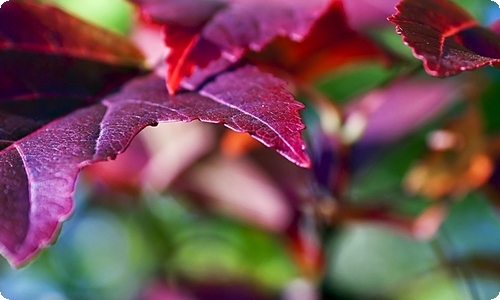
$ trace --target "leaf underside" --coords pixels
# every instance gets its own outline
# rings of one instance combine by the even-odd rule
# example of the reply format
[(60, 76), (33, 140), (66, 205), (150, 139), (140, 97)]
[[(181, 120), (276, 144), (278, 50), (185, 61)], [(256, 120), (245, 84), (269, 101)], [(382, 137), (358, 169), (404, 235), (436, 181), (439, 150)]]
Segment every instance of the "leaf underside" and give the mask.
[(397, 12), (388, 19), (395, 24), (397, 33), (402, 35), (404, 42), (411, 47), (415, 56), (423, 61), (425, 70), (432, 76), (448, 76), (457, 74), (463, 71), (476, 69), (486, 65), (498, 66), (500, 62), (500, 37), (489, 29), (479, 26), (477, 22), (469, 13), (450, 1), (446, 0), (403, 0), (396, 6)]
[[(241, 66), (221, 74), (195, 92), (182, 91), (170, 97), (165, 86), (165, 79), (153, 74), (137, 77), (143, 70), (143, 56), (132, 44), (123, 38), (78, 20), (55, 7), (33, 3), (15, 1), (4, 4), (0, 10), (0, 133), (0, 240), (0, 252), (12, 265), (17, 267), (27, 262), (43, 248), (52, 243), (62, 222), (68, 218), (73, 209), (73, 195), (76, 178), (81, 168), (96, 162), (112, 159), (125, 150), (135, 135), (146, 126), (164, 122), (200, 120), (204, 122), (221, 123), (236, 131), (247, 132), (267, 146), (271, 147), (296, 164), (305, 167), (311, 165), (300, 133), (304, 127), (298, 112), (303, 106), (286, 89), (286, 83), (251, 66)], [(17, 26), (19, 20), (23, 21), (24, 26)]]
[[(163, 79), (154, 75), (135, 79), (126, 84), (121, 91), (103, 99), (96, 104), (75, 110), (64, 116), (55, 119), (17, 141), (11, 141), (0, 153), (0, 188), (3, 192), (0, 201), (0, 211), (7, 217), (0, 219), (0, 235), (1, 251), (15, 267), (21, 265), (53, 240), (60, 223), (69, 217), (73, 207), (72, 195), (77, 174), (81, 168), (94, 162), (111, 159), (125, 150), (134, 136), (146, 126), (163, 122), (200, 120), (205, 122), (222, 123), (235, 130), (248, 132), (268, 146), (273, 147), (284, 156), (302, 166), (308, 166), (309, 162), (300, 134), (303, 127), (297, 111), (303, 107), (284, 89), (284, 82), (267, 74), (262, 73), (253, 67), (248, 66), (222, 75), (214, 82), (206, 85), (200, 92), (182, 92), (174, 96), (168, 96)], [(19, 119), (15, 111), (3, 110), (0, 105), (1, 121)], [(11, 139), (8, 135), (1, 138), (5, 140)], [(24, 120), (29, 120), (29, 116), (23, 116)]]

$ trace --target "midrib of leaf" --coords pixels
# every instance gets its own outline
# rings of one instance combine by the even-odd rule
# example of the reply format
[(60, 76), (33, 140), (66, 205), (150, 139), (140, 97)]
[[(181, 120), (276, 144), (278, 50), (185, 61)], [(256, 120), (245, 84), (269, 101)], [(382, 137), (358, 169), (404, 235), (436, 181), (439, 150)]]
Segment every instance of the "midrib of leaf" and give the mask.
[(476, 21), (474, 20), (470, 20), (458, 26), (453, 26), (451, 27), (447, 30), (442, 33), (440, 38), (439, 45), (439, 56), (437, 61), (440, 67), (442, 64), (443, 49), (446, 39), (458, 33), (463, 30), (471, 28), (478, 25)]
[[(199, 94), (212, 100), (218, 103), (233, 109), (244, 114), (249, 116), (258, 121), (264, 125), (277, 135), (288, 147), (296, 156), (296, 158), (291, 157), (285, 153), (281, 153), (293, 161), (296, 161), (296, 159), (301, 157), (301, 155), (295, 151), (294, 147), (272, 126), (268, 122), (257, 116), (250, 113), (250, 112), (246, 111), (235, 105), (229, 103), (225, 101), (221, 98), (211, 94), (202, 90)], [(251, 135), (255, 138), (267, 146), (270, 147), (273, 146), (255, 135)], [(300, 166), (304, 167), (308, 165), (302, 162), (297, 162)], [(236, 131), (242, 131), (237, 128), (233, 128), (225, 124), (227, 126)]]

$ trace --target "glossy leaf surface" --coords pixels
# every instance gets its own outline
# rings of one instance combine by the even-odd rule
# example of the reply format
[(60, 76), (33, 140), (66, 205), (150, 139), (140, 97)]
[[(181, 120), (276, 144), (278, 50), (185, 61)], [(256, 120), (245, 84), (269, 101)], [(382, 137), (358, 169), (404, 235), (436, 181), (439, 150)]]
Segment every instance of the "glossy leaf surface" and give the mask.
[(448, 76), (457, 74), (463, 71), (473, 70), (486, 65), (498, 66), (500, 62), (500, 37), (490, 30), (480, 26), (476, 20), (467, 12), (449, 0), (403, 0), (396, 7), (398, 12), (388, 19), (396, 25), (396, 31), (403, 36), (403, 41), (412, 48), (414, 56), (424, 61), (424, 67), (429, 74), (435, 76)]
[[(252, 67), (245, 67), (219, 76), (215, 82), (206, 85), (200, 93), (188, 92), (169, 97), (162, 78), (152, 75), (133, 80), (119, 92), (103, 99), (97, 104), (76, 110), (61, 118), (53, 120), (43, 127), (12, 143), (0, 152), (0, 190), (4, 191), (0, 204), (4, 217), (0, 224), (0, 241), (3, 246), (2, 252), (13, 265), (20, 265), (53, 240), (60, 223), (68, 217), (73, 207), (71, 199), (77, 174), (81, 168), (95, 162), (110, 159), (123, 152), (135, 135), (146, 126), (168, 121), (190, 121), (196, 119), (206, 122), (223, 123), (234, 130), (248, 132), (268, 146), (273, 147), (284, 156), (302, 166), (309, 166), (309, 161), (299, 132), (303, 127), (297, 111), (303, 107), (284, 88), (284, 82)], [(15, 118), (12, 112), (1, 109), (5, 119)]]

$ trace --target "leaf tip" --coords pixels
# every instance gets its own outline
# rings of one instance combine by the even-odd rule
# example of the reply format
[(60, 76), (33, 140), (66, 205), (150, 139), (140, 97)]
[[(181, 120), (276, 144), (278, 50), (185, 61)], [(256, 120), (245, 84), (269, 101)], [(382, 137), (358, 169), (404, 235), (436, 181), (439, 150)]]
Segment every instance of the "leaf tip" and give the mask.
[(302, 168), (309, 169), (313, 168), (312, 167), (312, 162), (306, 150), (305, 144), (303, 144), (301, 148), (301, 151), (293, 151), (293, 153), (291, 153), (287, 151), (277, 151), (281, 154), (291, 162)]
[(297, 165), (299, 166), (306, 169), (311, 169), (312, 165), (312, 163), (308, 155), (306, 155), (301, 163)]

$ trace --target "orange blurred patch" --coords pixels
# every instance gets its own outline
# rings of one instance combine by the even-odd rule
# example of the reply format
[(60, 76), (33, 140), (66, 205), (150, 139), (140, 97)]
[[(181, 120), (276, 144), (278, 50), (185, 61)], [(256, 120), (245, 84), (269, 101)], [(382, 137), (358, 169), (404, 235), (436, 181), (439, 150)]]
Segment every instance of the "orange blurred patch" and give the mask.
[(221, 152), (224, 156), (231, 157), (239, 157), (258, 147), (263, 145), (253, 138), (247, 133), (241, 133), (230, 130), (226, 130), (220, 142), (220, 148)]
[(432, 199), (440, 199), (448, 197), (461, 197), (471, 190), (476, 189), (485, 184), (490, 177), (494, 168), (492, 158), (488, 146), (488, 141), (482, 129), (481, 117), (476, 109), (470, 108), (464, 115), (448, 124), (444, 129), (433, 133), (429, 141), (429, 152), (426, 157), (409, 171), (404, 181), (404, 185), (410, 193), (423, 195)]

